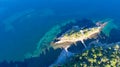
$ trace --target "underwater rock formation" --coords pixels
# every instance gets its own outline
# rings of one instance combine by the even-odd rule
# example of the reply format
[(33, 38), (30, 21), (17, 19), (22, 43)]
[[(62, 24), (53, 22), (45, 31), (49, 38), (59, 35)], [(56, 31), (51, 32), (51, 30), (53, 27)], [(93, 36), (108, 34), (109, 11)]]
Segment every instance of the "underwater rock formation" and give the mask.
[[(7, 61), (16, 60), (23, 60), (25, 57), (26, 53), (32, 52), (36, 46), (37, 45), (33, 45), (37, 43), (39, 39), (42, 35), (43, 34), (50, 28), (48, 27), (49, 28), (45, 28), (45, 26), (44, 27), (44, 31), (41, 32), (41, 30), (43, 30), (43, 26), (44, 24), (43, 23), (43, 22), (45, 23), (46, 22), (50, 20), (45, 21), (45, 22), (43, 21), (45, 19), (53, 15), (54, 15), (54, 11), (53, 10), (48, 8), (40, 9), (32, 9), (34, 8), (23, 9), (23, 10), (18, 8), (19, 10), (20, 11), (16, 11), (11, 14), (12, 9), (11, 11), (10, 11), (5, 15), (3, 15), (2, 20), (0, 24), (1, 42), (0, 40), (1, 48), (1, 54), (0, 61), (7, 60)], [(43, 25), (42, 26), (40, 25), (42, 24), (43, 24)], [(18, 49), (17, 51), (15, 50)], [(40, 19), (44, 19), (42, 20)], [(9, 47), (6, 47), (7, 46)], [(3, 53), (5, 54), (2, 54)]]
[[(81, 20), (71, 20), (67, 22), (61, 24), (54, 27), (43, 36), (38, 43), (37, 46), (36, 50), (32, 53), (28, 54), (26, 59), (24, 59), (24, 61), (17, 62), (19, 61), (11, 62), (6, 62), (6, 61), (0, 64), (1, 67), (5, 67), (3, 66), (6, 65), (10, 66), (10, 65), (14, 67), (18, 66), (19, 67), (47, 67), (52, 66), (50, 67), (59, 66), (65, 66), (70, 65), (72, 64), (68, 61), (71, 61), (71, 57), (73, 60), (73, 62), (76, 66), (77, 61), (82, 61), (77, 58), (76, 57), (76, 56), (80, 55), (78, 56), (84, 55), (84, 51), (88, 50), (88, 51), (95, 46), (98, 46), (94, 49), (97, 50), (97, 47), (103, 47), (104, 49), (108, 47), (112, 47), (115, 44), (119, 44), (120, 39), (119, 37), (115, 38), (115, 35), (119, 35), (120, 31), (115, 26), (111, 28), (110, 27), (109, 22), (111, 23), (112, 22), (107, 20), (103, 21), (98, 21), (97, 23), (93, 23), (93, 21), (91, 20), (85, 19)], [(85, 39), (83, 39), (84, 43), (84, 45), (80, 38), (82, 37), (85, 37)], [(109, 32), (104, 31), (108, 29), (109, 29), (109, 27), (110, 29)], [(91, 63), (92, 62), (94, 61), (90, 59)], [(106, 29), (105, 30), (101, 30), (104, 29), (104, 28), (106, 27)], [(116, 33), (111, 33), (114, 31)], [(66, 38), (67, 38), (67, 40), (63, 40)], [(109, 36), (107, 35), (105, 34), (109, 34)], [(75, 61), (73, 58), (75, 57)], [(70, 41), (72, 42), (67, 42)], [(114, 25), (113, 23), (112, 25)], [(69, 48), (68, 46), (69, 44)], [(87, 58), (86, 60), (88, 60)], [(93, 34), (90, 34), (91, 33)], [(77, 39), (79, 40), (76, 40)]]
[(19, 20), (19, 22), (28, 18), (30, 18), (34, 16), (34, 17), (37, 16), (41, 18), (50, 17), (48, 16), (53, 16), (54, 15), (54, 11), (51, 9), (46, 8), (46, 9), (37, 10), (35, 9), (25, 9), (27, 10), (17, 12), (12, 15), (7, 17), (7, 18), (2, 21), (2, 22), (4, 25), (5, 31), (7, 32), (12, 31), (15, 29), (14, 26), (15, 28), (14, 23), (15, 25), (18, 21), (16, 20)]
[(28, 9), (28, 10), (21, 12), (19, 12), (9, 17), (2, 22), (3, 23), (5, 27), (5, 31), (8, 32), (12, 30), (14, 30), (14, 28), (13, 23), (20, 18), (24, 17), (24, 16), (29, 14), (35, 10), (33, 9)]
[[(84, 40), (91, 39), (91, 38), (95, 38), (102, 32), (105, 34), (108, 34), (108, 32), (106, 33), (106, 31), (105, 33), (103, 29), (107, 26), (108, 28), (107, 23), (108, 25), (111, 21), (112, 20), (108, 20), (108, 19), (101, 22), (100, 20), (98, 25), (97, 23), (99, 22), (96, 22), (96, 24), (91, 21), (93, 20), (84, 19), (82, 20), (72, 20), (64, 23), (60, 25), (57, 25), (54, 27), (43, 36), (43, 38), (41, 38), (38, 44), (37, 48), (30, 56), (34, 57), (39, 56), (39, 55), (42, 51), (43, 53), (45, 49), (48, 49), (48, 51), (50, 47), (53, 47), (55, 49), (59, 48), (63, 48), (65, 49), (70, 48), (68, 47), (72, 45), (70, 44), (75, 44), (75, 42), (80, 41), (81, 41), (85, 48), (86, 47), (87, 47), (84, 42)], [(110, 30), (113, 29), (112, 27)]]
[(106, 34), (105, 35), (109, 37), (110, 33), (112, 29), (118, 29), (118, 27), (113, 23), (114, 21), (113, 20), (109, 20), (109, 21), (106, 26), (102, 29), (102, 32)]

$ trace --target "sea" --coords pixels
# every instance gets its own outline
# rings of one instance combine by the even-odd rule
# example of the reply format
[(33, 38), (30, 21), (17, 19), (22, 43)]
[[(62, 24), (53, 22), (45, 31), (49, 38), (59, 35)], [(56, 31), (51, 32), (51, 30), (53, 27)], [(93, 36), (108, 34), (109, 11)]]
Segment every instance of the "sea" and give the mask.
[[(4, 62), (17, 61), (23, 61), (26, 55), (27, 54), (35, 51), (37, 46), (37, 45), (40, 40), (45, 34), (48, 31), (53, 27), (56, 25), (58, 25), (72, 19), (77, 19), (77, 20), (85, 18), (90, 19), (96, 20), (101, 19), (111, 18), (118, 27), (119, 30), (120, 26), (120, 0), (0, 0), (0, 63)], [(8, 66), (3, 66), (6, 67)], [(41, 60), (43, 60), (42, 58)]]

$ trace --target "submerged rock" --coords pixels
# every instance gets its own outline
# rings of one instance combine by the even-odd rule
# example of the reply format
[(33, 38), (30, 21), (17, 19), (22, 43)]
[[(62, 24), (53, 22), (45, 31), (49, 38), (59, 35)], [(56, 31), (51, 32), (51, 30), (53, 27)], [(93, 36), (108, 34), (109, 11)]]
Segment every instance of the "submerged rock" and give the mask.
[[(51, 54), (49, 56), (53, 57), (52, 53), (56, 53), (54, 51), (58, 50), (56, 49), (61, 49), (61, 52), (60, 50), (59, 55), (56, 55), (56, 60), (52, 61), (52, 63), (51, 67), (55, 65), (59, 65), (58, 66), (62, 64), (67, 62), (72, 55), (82, 53), (82, 52), (84, 49), (88, 49), (92, 44), (98, 44), (98, 45), (105, 42), (106, 44), (109, 38), (110, 37), (106, 35), (106, 31), (105, 33), (102, 29), (104, 29), (110, 21), (106, 22), (108, 21), (102, 21), (102, 22), (100, 21), (98, 25), (96, 22), (96, 24), (91, 21), (93, 20), (82, 19), (84, 20), (77, 21), (79, 20), (74, 20), (64, 23), (60, 25), (57, 25), (54, 27), (43, 36), (43, 39), (42, 37), (37, 45), (37, 46), (36, 50), (29, 56), (31, 57), (35, 57), (42, 56), (43, 52), (45, 55), (46, 56), (48, 56), (49, 52), (48, 54), (49, 50)], [(51, 47), (53, 50), (53, 52), (50, 51)], [(40, 62), (43, 64), (45, 63)], [(109, 31), (111, 31), (110, 29)], [(108, 35), (108, 32), (107, 33)]]

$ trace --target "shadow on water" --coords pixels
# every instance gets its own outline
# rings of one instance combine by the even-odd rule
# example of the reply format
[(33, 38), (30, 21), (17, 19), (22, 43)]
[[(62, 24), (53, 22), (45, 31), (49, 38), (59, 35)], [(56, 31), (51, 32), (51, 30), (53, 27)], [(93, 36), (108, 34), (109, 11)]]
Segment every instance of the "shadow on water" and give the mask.
[(44, 51), (46, 52), (39, 55), (41, 56), (37, 57), (33, 57), (28, 59), (26, 59), (23, 61), (13, 61), (15, 62), (11, 61), (11, 62), (4, 61), (0, 63), (0, 67), (47, 67), (56, 61), (56, 60), (60, 54), (62, 50), (60, 49), (58, 49), (54, 50), (53, 48), (49, 48), (51, 49)]

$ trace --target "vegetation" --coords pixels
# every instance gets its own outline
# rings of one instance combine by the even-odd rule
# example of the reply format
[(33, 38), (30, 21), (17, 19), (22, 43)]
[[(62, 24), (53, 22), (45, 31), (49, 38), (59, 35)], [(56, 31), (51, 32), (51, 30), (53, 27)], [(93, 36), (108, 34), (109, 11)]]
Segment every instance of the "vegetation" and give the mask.
[(117, 67), (115, 66), (120, 67), (120, 44), (119, 46), (118, 44), (110, 47), (104, 47), (98, 46), (96, 47), (95, 45), (93, 46), (89, 49), (84, 50), (82, 54), (78, 54), (71, 58), (70, 62), (67, 63), (62, 66), (65, 67)]
[[(64, 36), (62, 38), (68, 39), (68, 40), (70, 39), (73, 38), (73, 39), (76, 39), (79, 38), (80, 39), (80, 38), (83, 38), (84, 35), (85, 38), (89, 38), (90, 37), (90, 34), (94, 33), (95, 32), (95, 33), (99, 33), (100, 32), (100, 28), (99, 27), (90, 28), (90, 29), (84, 29), (76, 32), (74, 30), (72, 30), (69, 33), (64, 34)], [(97, 31), (97, 32), (96, 32)]]
[(31, 54), (31, 53), (26, 54), (26, 57), (29, 57), (27, 58), (32, 57), (36, 57), (40, 55), (41, 53), (45, 53), (45, 50), (48, 49), (49, 51), (49, 48), (53, 47), (51, 44), (51, 43), (55, 38), (56, 40), (56, 36), (60, 33), (62, 32), (61, 28), (66, 25), (70, 23), (75, 23), (75, 21), (74, 20), (70, 20), (62, 24), (58, 25), (57, 25), (51, 29), (49, 29), (51, 30), (47, 32), (40, 40), (37, 45), (37, 47), (35, 51)]

